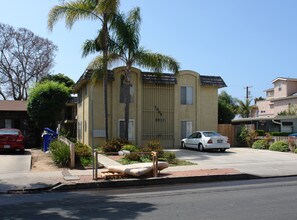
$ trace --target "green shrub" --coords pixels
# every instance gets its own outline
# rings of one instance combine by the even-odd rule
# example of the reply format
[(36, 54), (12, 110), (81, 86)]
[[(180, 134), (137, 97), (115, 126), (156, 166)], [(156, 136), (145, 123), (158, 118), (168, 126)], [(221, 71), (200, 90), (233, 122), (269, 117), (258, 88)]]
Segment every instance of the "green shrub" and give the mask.
[(88, 165), (92, 164), (92, 148), (87, 145), (80, 143), (76, 143), (75, 146), (75, 151), (76, 163), (80, 163), (83, 167), (90, 166)]
[(127, 160), (134, 161), (139, 161), (140, 162), (141, 161), (141, 157), (140, 154), (133, 152), (129, 153), (131, 154), (126, 154), (124, 158)]
[(92, 148), (87, 145), (80, 143), (76, 143), (75, 146), (75, 154), (77, 158), (85, 157), (86, 158), (90, 157), (91, 159), (92, 155)]
[(102, 151), (105, 153), (113, 152), (117, 152), (121, 150), (124, 145), (132, 144), (130, 142), (125, 139), (116, 138), (118, 139), (113, 139), (104, 143), (101, 147)]
[(252, 146), (253, 149), (267, 149), (269, 148), (269, 144), (267, 140), (258, 140), (254, 142)]
[(84, 167), (90, 166), (92, 163), (92, 157), (80, 157), (79, 160), (81, 165)]
[(253, 129), (249, 129), (248, 127), (244, 126), (243, 127), (242, 125), (241, 130), (237, 135), (237, 139), (241, 144), (246, 145), (249, 147), (251, 147), (253, 143), (254, 143), (257, 136), (257, 132)]
[(271, 135), (274, 136), (287, 136), (292, 133), (284, 132), (271, 132)]
[(297, 153), (297, 147), (294, 151), (294, 153)]
[[(149, 152), (153, 151), (157, 152), (158, 156), (158, 158), (162, 158), (164, 153), (163, 148), (163, 147), (160, 142), (159, 140), (150, 140), (152, 141), (148, 141), (144, 144), (143, 148), (143, 152)], [(151, 158), (151, 155), (148, 156)]]
[(265, 136), (265, 131), (263, 130), (256, 130), (257, 135), (260, 136)]
[(52, 155), (53, 161), (60, 167), (68, 167), (70, 162), (70, 150), (69, 146), (62, 142), (57, 140), (54, 141), (50, 143), (50, 148)]
[(139, 148), (136, 146), (129, 144), (128, 145), (124, 145), (122, 148), (122, 150), (126, 150), (132, 152), (139, 152)]
[(163, 153), (163, 157), (165, 160), (166, 161), (169, 163), (173, 163), (176, 159), (176, 156), (174, 152), (170, 152), (166, 151)]
[(277, 141), (270, 145), (269, 150), (274, 151), (286, 152), (290, 151), (288, 143), (283, 141)]

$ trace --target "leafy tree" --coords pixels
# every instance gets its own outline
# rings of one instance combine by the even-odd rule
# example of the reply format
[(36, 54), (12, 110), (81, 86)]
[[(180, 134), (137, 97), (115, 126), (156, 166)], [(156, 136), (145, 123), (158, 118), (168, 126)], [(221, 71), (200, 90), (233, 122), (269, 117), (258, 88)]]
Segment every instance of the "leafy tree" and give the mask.
[(245, 101), (239, 100), (237, 100), (238, 106), (238, 114), (242, 115), (241, 116), (241, 117), (246, 118), (248, 118), (250, 115), (251, 110), (252, 106), (251, 104), (251, 100), (247, 99)]
[(57, 82), (49, 81), (37, 84), (34, 88), (30, 90), (30, 95), (28, 100), (28, 104), (27, 111), (28, 109), (28, 114), (32, 120), (36, 123), (39, 128), (48, 127), (55, 129), (57, 122), (62, 118), (62, 112), (65, 107), (65, 104), (70, 97), (70, 89), (64, 85)]
[(30, 87), (44, 76), (49, 73), (54, 65), (54, 59), (57, 48), (52, 42), (48, 40), (35, 35), (34, 33), (27, 29), (21, 28), (16, 29), (11, 26), (0, 23), (0, 96), (4, 99), (12, 98), (15, 100), (27, 100), (28, 96), (28, 91)]
[(292, 104), (290, 105), (289, 105), (288, 109), (280, 112), (277, 114), (280, 116), (290, 116), (297, 115), (297, 105)]
[(231, 121), (235, 116), (237, 109), (236, 100), (230, 95), (227, 92), (223, 91), (222, 91), (219, 96), (218, 99), (218, 123), (220, 124), (231, 123)]
[(41, 82), (48, 81), (52, 81), (64, 84), (67, 87), (72, 89), (75, 83), (74, 81), (67, 76), (61, 73), (57, 73), (59, 74), (49, 75), (47, 75), (41, 79)]
[(67, 27), (71, 29), (75, 22), (82, 19), (99, 20), (101, 25), (99, 32), (97, 46), (102, 48), (103, 56), (103, 61), (102, 72), (104, 80), (104, 98), (105, 118), (106, 140), (109, 140), (108, 127), (107, 88), (107, 78), (108, 50), (109, 46), (108, 42), (109, 36), (109, 30), (108, 25), (111, 21), (118, 9), (119, 5), (119, 0), (75, 0), (73, 1), (64, 1), (59, 5), (53, 7), (50, 11), (48, 15), (48, 28), (52, 31), (54, 24), (56, 24), (59, 19), (65, 17), (66, 28)]
[[(141, 21), (140, 12), (140, 8), (137, 7), (129, 12), (127, 15), (123, 14), (118, 14), (112, 23), (112, 27), (114, 31), (114, 35), (111, 37), (109, 51), (109, 61), (112, 63), (123, 62), (126, 66), (124, 73), (122, 77), (122, 82), (124, 90), (125, 110), (125, 134), (124, 138), (128, 139), (129, 112), (130, 98), (131, 76), (132, 66), (135, 65), (151, 70), (157, 73), (161, 73), (165, 68), (178, 74), (179, 66), (177, 61), (171, 57), (156, 53), (151, 52), (140, 46), (140, 25)], [(84, 54), (88, 54), (92, 52), (97, 49), (94, 45), (96, 45), (96, 40), (92, 41), (90, 40), (85, 43)], [(102, 57), (100, 56), (93, 61), (93, 66), (98, 67), (102, 62)], [(93, 44), (93, 47), (88, 46)]]

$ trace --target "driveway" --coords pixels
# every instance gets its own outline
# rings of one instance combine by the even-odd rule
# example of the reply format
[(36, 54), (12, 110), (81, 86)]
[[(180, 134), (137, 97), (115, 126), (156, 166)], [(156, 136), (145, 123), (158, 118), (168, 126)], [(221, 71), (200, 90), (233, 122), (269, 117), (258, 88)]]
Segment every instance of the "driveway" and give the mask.
[(31, 152), (27, 150), (26, 150), (24, 154), (14, 153), (0, 152), (0, 174), (19, 173), (23, 173), (30, 172), (31, 164)]
[(278, 152), (266, 150), (259, 150), (248, 148), (232, 148), (224, 152), (219, 152), (215, 151), (209, 152), (200, 152), (196, 150), (182, 149), (175, 149), (169, 150), (175, 152), (178, 159), (187, 160), (198, 164), (197, 166), (193, 166), (189, 167), (185, 166), (181, 169), (187, 170), (195, 168), (204, 169), (229, 168), (233, 168), (241, 172), (263, 177), (278, 176), (297, 175), (297, 154), (292, 153), (288, 153)]

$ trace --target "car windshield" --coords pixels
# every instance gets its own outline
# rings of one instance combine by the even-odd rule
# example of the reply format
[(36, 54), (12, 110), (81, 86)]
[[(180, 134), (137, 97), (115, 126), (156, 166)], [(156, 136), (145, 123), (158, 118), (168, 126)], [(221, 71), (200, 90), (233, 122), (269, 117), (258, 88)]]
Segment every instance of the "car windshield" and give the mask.
[(19, 134), (18, 130), (6, 129), (0, 129), (0, 135), (18, 135)]
[(203, 132), (203, 135), (206, 137), (221, 136), (222, 135), (216, 132)]

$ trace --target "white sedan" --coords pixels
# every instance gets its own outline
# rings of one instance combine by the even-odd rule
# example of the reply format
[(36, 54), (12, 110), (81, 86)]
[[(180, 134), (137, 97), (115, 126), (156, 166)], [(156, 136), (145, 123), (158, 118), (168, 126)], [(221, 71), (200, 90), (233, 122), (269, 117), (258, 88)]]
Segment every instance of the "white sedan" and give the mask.
[(181, 140), (181, 147), (184, 148), (192, 148), (200, 150), (198, 151), (203, 151), (207, 149), (217, 149), (221, 151), (225, 151), (225, 150), (230, 148), (230, 143), (228, 137), (222, 135), (216, 132), (212, 131), (196, 131), (193, 133), (188, 137)]

